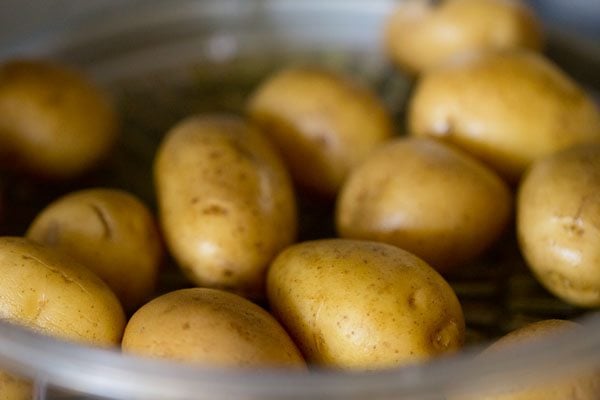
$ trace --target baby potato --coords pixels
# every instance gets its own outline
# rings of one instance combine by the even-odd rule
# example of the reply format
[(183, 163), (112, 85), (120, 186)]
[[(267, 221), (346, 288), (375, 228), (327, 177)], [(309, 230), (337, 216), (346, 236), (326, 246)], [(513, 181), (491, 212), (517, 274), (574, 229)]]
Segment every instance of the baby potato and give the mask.
[(30, 400), (35, 398), (33, 392), (33, 386), (31, 382), (25, 379), (20, 378), (0, 370), (0, 400)]
[(524, 2), (517, 0), (448, 0), (437, 2), (423, 0), (419, 1), (405, 1), (398, 5), (386, 24), (385, 45), (390, 58), (403, 69), (412, 73), (418, 73), (429, 69), (454, 56), (469, 52), (518, 48), (528, 48), (534, 50), (541, 50), (543, 43), (543, 35), (540, 23), (529, 7)]
[(117, 119), (115, 110), (107, 97), (84, 76), (64, 66), (44, 61), (34, 60), (13, 60), (0, 65), (0, 160), (4, 160), (4, 164), (24, 170), (35, 175), (56, 179), (69, 179), (81, 174), (93, 167), (108, 154), (116, 138), (117, 132)]
[(224, 115), (201, 115), (188, 118), (177, 125), (169, 132), (158, 150), (154, 168), (160, 219), (168, 247), (185, 274), (197, 285), (227, 289), (250, 297), (264, 296), (264, 279), (268, 264), (281, 249), (295, 240), (297, 222), (295, 200), (290, 178), (275, 150), (259, 131), (239, 117)]
[(103, 281), (85, 267), (54, 249), (23, 238), (11, 237), (0, 237), (0, 320), (10, 322), (56, 338), (103, 347), (118, 345), (125, 325), (125, 317), (118, 299)]
[(600, 307), (600, 144), (588, 144), (574, 147), (544, 158), (535, 163), (523, 179), (518, 195), (517, 204), (517, 231), (521, 250), (530, 268), (543, 286), (555, 295), (567, 302), (582, 307)]
[(592, 141), (600, 142), (600, 113), (593, 101), (575, 82), (542, 55), (525, 51), (509, 51), (498, 53), (488, 53), (465, 57), (425, 73), (417, 85), (409, 105), (408, 120), (410, 134), (418, 136), (431, 136), (462, 147), (491, 166), (511, 182), (517, 182), (524, 170), (536, 159), (576, 144)]
[(73, 192), (57, 200), (45, 208), (32, 222), (26, 235), (29, 239), (51, 246), (68, 255), (91, 269), (110, 286), (127, 310), (133, 310), (152, 295), (156, 284), (162, 253), (162, 244), (154, 218), (146, 206), (134, 196), (126, 192), (114, 189), (95, 188)]
[(314, 68), (290, 68), (281, 71), (268, 79), (258, 88), (248, 101), (247, 110), (249, 115), (262, 129), (280, 151), (294, 179), (305, 189), (327, 197), (334, 196), (350, 170), (364, 159), (373, 149), (392, 135), (392, 122), (383, 104), (367, 89), (345, 77), (326, 70)]
[(429, 138), (401, 138), (390, 142), (371, 154), (369, 158), (352, 172), (341, 191), (336, 206), (336, 225), (340, 237), (380, 241), (395, 245), (416, 254), (437, 269), (445, 272), (462, 265), (474, 259), (489, 247), (501, 235), (511, 216), (512, 196), (507, 186), (494, 172), (466, 153)]
[(123, 337), (122, 348), (124, 352), (138, 355), (170, 359), (186, 362), (200, 363), (212, 367), (243, 367), (247, 368), (268, 367), (305, 368), (305, 363), (299, 351), (286, 332), (272, 316), (260, 307), (237, 295), (214, 289), (200, 288), (178, 290), (161, 296), (140, 308), (132, 317), (128, 323)]
[(297, 244), (286, 249), (272, 262), (267, 279), (267, 292), (272, 311), (299, 346), (308, 362), (320, 366), (350, 369), (370, 370), (392, 367), (426, 360), (438, 355), (455, 351), (463, 345), (465, 327), (461, 307), (452, 289), (436, 271), (419, 258), (397, 247), (375, 242), (341, 239), (325, 239)]
[[(508, 387), (501, 393), (468, 397), (471, 400), (564, 400), (568, 399), (587, 400), (597, 400), (600, 392), (600, 371), (564, 376), (540, 382), (536, 384), (518, 384)], [(532, 323), (514, 331), (499, 339), (477, 357), (483, 359), (490, 354), (502, 351), (516, 345), (542, 338), (547, 335), (556, 334), (569, 330), (582, 328), (580, 324), (564, 320), (544, 320)], [(461, 397), (460, 400), (466, 400), (467, 397)], [(452, 400), (458, 400), (458, 398), (452, 398)]]

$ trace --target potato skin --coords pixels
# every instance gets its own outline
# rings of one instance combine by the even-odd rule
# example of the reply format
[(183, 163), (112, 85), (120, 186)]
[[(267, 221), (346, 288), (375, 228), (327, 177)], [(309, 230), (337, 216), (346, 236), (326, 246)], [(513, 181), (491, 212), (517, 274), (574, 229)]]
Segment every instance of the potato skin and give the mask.
[(393, 134), (392, 122), (384, 106), (373, 93), (344, 76), (323, 69), (298, 67), (283, 70), (266, 80), (255, 92), (248, 101), (247, 112), (251, 119), (257, 123), (280, 151), (293, 177), (303, 188), (326, 197), (334, 197), (350, 169), (359, 163), (377, 146)]
[(155, 288), (162, 255), (162, 245), (156, 221), (146, 206), (134, 196), (122, 190), (99, 188), (73, 192), (55, 201), (40, 212), (31, 224), (26, 234), (29, 239), (55, 248), (91, 269), (111, 287), (126, 309), (133, 310), (152, 295)]
[(385, 35), (385, 46), (388, 54), (395, 63), (404, 70), (411, 73), (418, 73), (428, 70), (453, 57), (464, 53), (515, 48), (526, 48), (538, 51), (543, 47), (543, 35), (541, 25), (532, 11), (524, 2), (516, 0), (446, 0), (437, 5), (429, 1), (408, 1), (400, 3), (387, 21)]
[(118, 125), (116, 112), (108, 98), (83, 75), (64, 66), (40, 60), (13, 60), (0, 66), (0, 160), (4, 159), (5, 164), (39, 176), (55, 179), (71, 179), (85, 172), (100, 162), (109, 152), (117, 136)]
[(155, 178), (160, 220), (169, 249), (186, 275), (199, 286), (222, 288), (251, 297), (263, 297), (266, 268), (277, 252), (295, 239), (297, 222), (295, 200), (290, 178), (276, 152), (258, 130), (238, 117), (223, 115), (192, 116), (173, 128), (167, 135), (160, 147), (155, 162)]
[[(474, 397), (460, 397), (461, 400), (564, 400), (568, 399), (579, 400), (596, 400), (600, 391), (600, 370), (595, 372), (580, 374), (576, 376), (568, 376), (546, 380), (534, 385), (507, 387), (505, 392), (501, 393), (488, 395), (480, 394)], [(542, 320), (525, 326), (509, 333), (492, 344), (477, 357), (483, 359), (489, 354), (502, 351), (518, 344), (539, 339), (546, 335), (557, 334), (564, 331), (583, 328), (579, 324), (564, 320)], [(448, 400), (460, 400), (453, 397)]]
[(214, 289), (200, 288), (178, 290), (158, 297), (138, 310), (131, 318), (126, 328), (122, 344), (123, 351), (132, 354), (204, 364), (211, 367), (274, 367), (305, 368), (305, 363), (299, 351), (285, 331), (271, 315), (260, 307), (237, 295)]
[(536, 162), (525, 176), (518, 193), (517, 230), (520, 248), (530, 268), (542, 285), (555, 295), (567, 302), (581, 307), (600, 307), (600, 144), (589, 144), (574, 147), (552, 155)]
[(0, 319), (32, 329), (43, 334), (71, 341), (105, 347), (119, 345), (125, 323), (124, 313), (116, 297), (104, 282), (85, 267), (52, 248), (33, 242), (24, 238), (8, 237), (0, 237), (0, 274), (3, 278), (0, 282)]
[(492, 167), (511, 182), (516, 183), (523, 172), (534, 160), (579, 143), (600, 140), (600, 113), (593, 101), (573, 80), (542, 55), (524, 51), (509, 51), (505, 52), (481, 54), (463, 58), (430, 71), (419, 81), (409, 105), (408, 128), (411, 135), (435, 137), (463, 148)]
[(3, 371), (0, 371), (0, 400), (31, 400), (33, 398), (33, 386), (31, 382), (16, 376), (7, 373)]
[(283, 251), (271, 265), (267, 280), (267, 292), (272, 311), (295, 340), (309, 362), (318, 366), (367, 370), (391, 367), (422, 361), (443, 353), (456, 351), (462, 346), (464, 338), (464, 321), (461, 307), (452, 289), (438, 273), (417, 257), (396, 247), (374, 242), (339, 239), (326, 239), (296, 244)]
[(336, 207), (336, 225), (340, 237), (380, 241), (398, 246), (422, 258), (439, 271), (447, 272), (474, 259), (496, 241), (503, 232), (512, 213), (512, 196), (506, 184), (491, 170), (464, 152), (429, 138), (400, 138), (392, 141), (373, 152), (367, 160), (353, 171), (340, 193)]

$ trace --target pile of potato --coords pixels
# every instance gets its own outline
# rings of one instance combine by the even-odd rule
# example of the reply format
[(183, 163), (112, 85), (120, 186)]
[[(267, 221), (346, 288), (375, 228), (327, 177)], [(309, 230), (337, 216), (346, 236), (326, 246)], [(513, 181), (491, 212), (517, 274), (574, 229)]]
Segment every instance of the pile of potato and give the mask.
[[(385, 45), (396, 66), (416, 76), (405, 127), (397, 126), (375, 93), (351, 77), (317, 67), (292, 66), (273, 74), (248, 96), (245, 115), (201, 114), (190, 116), (169, 129), (156, 153), (153, 174), (158, 207), (157, 216), (134, 195), (112, 188), (86, 188), (56, 199), (38, 214), (23, 237), (0, 237), (0, 319), (58, 338), (99, 346), (120, 346), (125, 353), (216, 366), (305, 368), (312, 366), (356, 370), (371, 370), (402, 366), (459, 351), (465, 342), (465, 323), (459, 299), (444, 277), (481, 257), (510, 229), (516, 229), (522, 254), (539, 282), (560, 299), (579, 307), (600, 308), (600, 110), (582, 88), (541, 53), (543, 34), (536, 17), (521, 2), (509, 0), (448, 0), (436, 5), (429, 1), (402, 2), (387, 23)], [(36, 179), (71, 180), (100, 164), (117, 141), (117, 114), (104, 94), (81, 75), (53, 62), (11, 60), (0, 67), (0, 159), (4, 167)], [(297, 243), (298, 211), (295, 196), (301, 191), (335, 204), (337, 237)], [(558, 381), (558, 389), (515, 390), (489, 399), (558, 399), (575, 389), (581, 399), (593, 399), (600, 391), (599, 374)], [(193, 287), (157, 295), (157, 282), (166, 249)], [(548, 320), (502, 339), (508, 343), (577, 325), (569, 322)], [(2, 373), (0, 386), (15, 399), (30, 397), (28, 385)]]

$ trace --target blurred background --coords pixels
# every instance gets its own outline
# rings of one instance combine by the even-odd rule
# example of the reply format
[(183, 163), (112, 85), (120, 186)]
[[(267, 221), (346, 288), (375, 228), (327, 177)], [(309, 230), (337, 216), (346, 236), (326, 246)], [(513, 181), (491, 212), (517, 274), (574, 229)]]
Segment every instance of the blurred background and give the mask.
[[(90, 1), (52, 0), (2, 0), (0, 6), (0, 47), (10, 46), (16, 39), (38, 32), (56, 29), (65, 21), (71, 21), (85, 18), (102, 10), (105, 11), (121, 7), (134, 7), (136, 3), (150, 3), (156, 0), (129, 0), (125, 2), (120, 0), (98, 0)], [(564, 34), (574, 35), (594, 46), (600, 47), (600, 0), (527, 0), (538, 12), (547, 25)], [(335, 1), (346, 1), (344, 0), (328, 0), (328, 2)]]

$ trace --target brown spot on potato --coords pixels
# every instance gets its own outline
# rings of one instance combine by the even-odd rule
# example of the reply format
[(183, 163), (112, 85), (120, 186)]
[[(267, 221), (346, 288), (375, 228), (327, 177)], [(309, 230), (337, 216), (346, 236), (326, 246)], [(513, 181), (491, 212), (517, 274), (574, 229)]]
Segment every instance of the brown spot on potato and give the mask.
[(207, 206), (200, 211), (204, 215), (216, 215), (214, 216), (222, 215), (226, 215), (229, 213), (227, 209), (219, 205), (215, 204), (210, 204), (212, 205)]
[(182, 324), (182, 329), (185, 330), (189, 330), (190, 328), (190, 323), (188, 322), (184, 322), (186, 323)]

